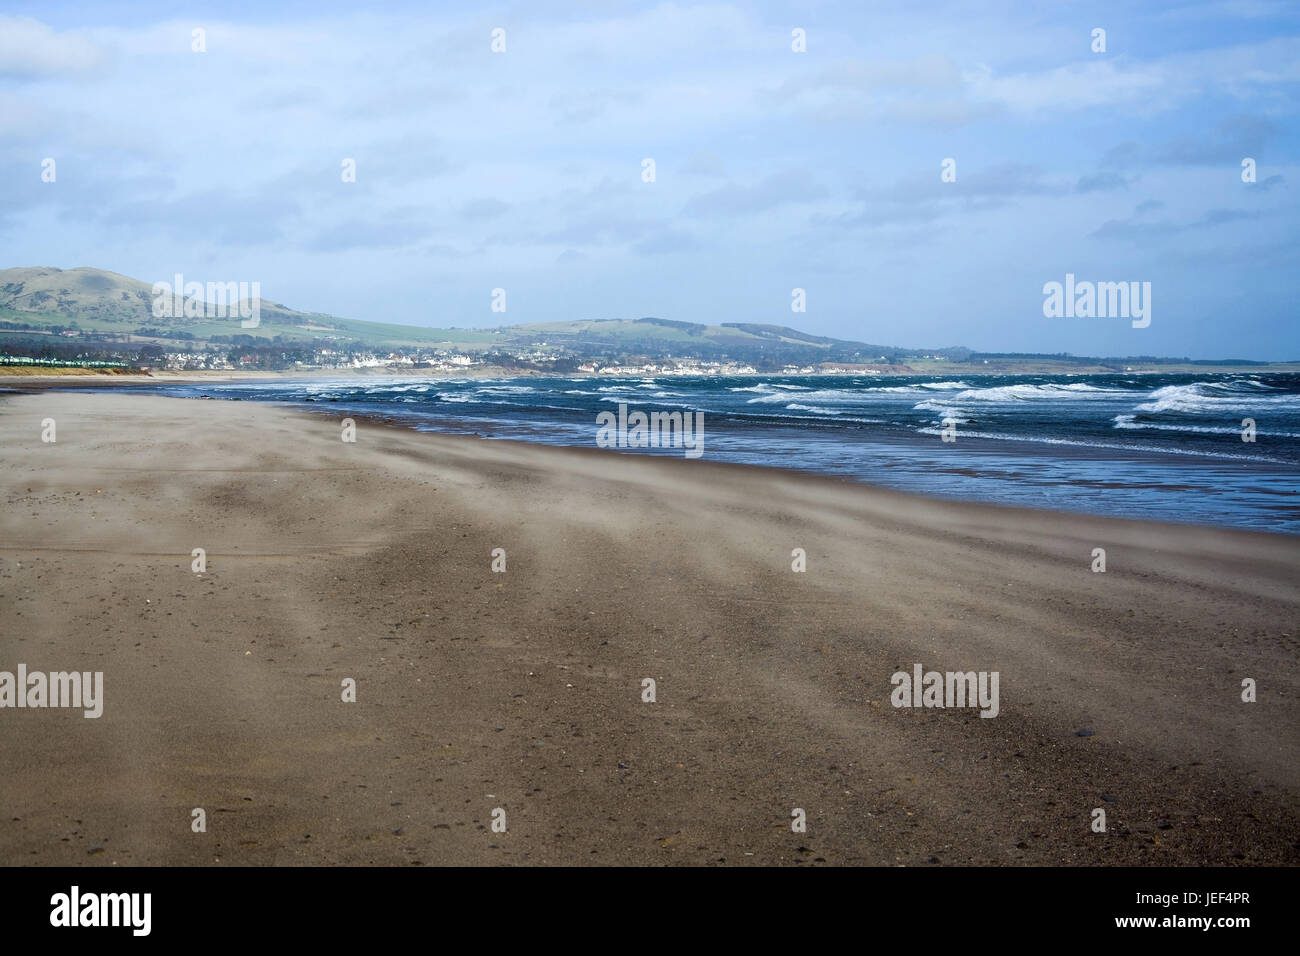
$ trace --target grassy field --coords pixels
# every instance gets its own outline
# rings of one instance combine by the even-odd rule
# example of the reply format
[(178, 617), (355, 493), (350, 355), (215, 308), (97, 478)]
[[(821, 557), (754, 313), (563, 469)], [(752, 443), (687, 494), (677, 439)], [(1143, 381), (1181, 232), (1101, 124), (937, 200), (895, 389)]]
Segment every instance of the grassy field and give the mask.
[[(203, 344), (215, 336), (245, 335), (269, 341), (277, 337), (291, 342), (306, 342), (324, 339), (336, 339), (340, 341), (361, 341), (376, 347), (486, 347), (500, 340), (500, 336), (490, 331), (427, 328), (389, 323), (377, 323), (320, 316), (302, 326), (265, 316), (257, 328), (243, 328), (238, 319), (199, 318), (187, 320), (182, 325), (166, 319), (109, 318), (83, 313), (71, 315), (54, 312), (29, 312), (0, 306), (0, 320), (23, 323), (34, 327), (27, 330), (0, 330), (6, 332), (48, 333), (52, 329), (74, 327), (83, 331), (138, 336), (136, 330), (142, 328), (159, 329), (163, 334), (146, 338)], [(180, 337), (176, 333), (192, 335), (192, 340)]]

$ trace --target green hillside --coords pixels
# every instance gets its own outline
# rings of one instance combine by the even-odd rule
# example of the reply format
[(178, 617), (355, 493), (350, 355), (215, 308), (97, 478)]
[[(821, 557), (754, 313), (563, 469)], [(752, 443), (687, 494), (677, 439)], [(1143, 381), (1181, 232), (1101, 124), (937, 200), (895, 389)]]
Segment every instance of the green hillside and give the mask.
[(646, 317), (637, 319), (605, 319), (525, 324), (507, 327), (501, 331), (507, 341), (518, 344), (535, 343), (566, 347), (597, 354), (604, 348), (622, 351), (665, 352), (709, 358), (725, 354), (731, 357), (752, 356), (769, 356), (792, 362), (851, 361), (871, 362), (886, 352), (898, 354), (900, 350), (857, 342), (814, 336), (779, 326), (730, 323), (711, 325)]
[(244, 328), (236, 318), (179, 315), (159, 318), (154, 316), (152, 283), (93, 268), (60, 269), (37, 267), (0, 270), (0, 321), (25, 325), (37, 330), (70, 328), (123, 335), (134, 334), (160, 339), (199, 340), (236, 335), (304, 342), (324, 339), (361, 340), (370, 345), (392, 347), (483, 346), (498, 339), (492, 332), (427, 328), (389, 323), (376, 323), (316, 313), (300, 312), (266, 299), (244, 301), (245, 312), (260, 304), (260, 325), (256, 328)]
[(377, 349), (450, 348), (473, 352), (499, 347), (530, 347), (591, 355), (617, 354), (678, 355), (709, 359), (724, 358), (807, 363), (826, 361), (873, 361), (886, 352), (901, 354), (899, 350), (815, 336), (780, 326), (741, 324), (708, 325), (657, 318), (577, 320), (509, 326), (492, 330), (430, 328), (343, 318), (326, 314), (300, 312), (268, 300), (260, 299), (260, 325), (244, 329), (236, 317), (154, 316), (152, 285), (134, 278), (92, 268), (63, 269), (34, 267), (0, 270), (0, 330), (59, 331), (70, 329), (165, 342), (231, 341), (236, 336), (286, 343), (334, 341), (364, 344)]
[[(229, 318), (201, 316), (154, 317), (152, 285), (130, 277), (92, 268), (63, 269), (34, 267), (0, 270), (0, 356), (153, 365), (169, 353), (227, 356), (226, 362), (261, 368), (318, 367), (355, 355), (366, 359), (396, 351), (405, 362), (442, 360), (448, 352), (473, 354), (495, 367), (552, 371), (579, 368), (579, 363), (632, 364), (677, 359), (726, 362), (774, 372), (789, 366), (870, 367), (874, 370), (927, 374), (1040, 373), (1157, 369), (1164, 371), (1265, 367), (1268, 363), (1225, 360), (1217, 362), (1147, 356), (1117, 358), (972, 352), (966, 347), (911, 349), (868, 344), (806, 333), (787, 326), (757, 323), (706, 324), (653, 317), (567, 320), (475, 330), (418, 327), (298, 311), (268, 300), (260, 300), (260, 325), (243, 329), (237, 314)], [(1294, 369), (1297, 363), (1272, 364), (1277, 371)]]

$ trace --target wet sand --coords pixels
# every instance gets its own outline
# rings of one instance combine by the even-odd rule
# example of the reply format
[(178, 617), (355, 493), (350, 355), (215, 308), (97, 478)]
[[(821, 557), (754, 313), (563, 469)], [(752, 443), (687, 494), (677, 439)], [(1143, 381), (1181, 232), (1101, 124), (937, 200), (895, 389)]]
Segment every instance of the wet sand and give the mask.
[[(0, 399), (0, 671), (103, 671), (103, 717), (62, 709), (0, 709), (0, 864), (873, 864), (1290, 864), (1300, 861), (1300, 538), (948, 502), (785, 471), (425, 434), (359, 420), (355, 444), (341, 442), (338, 419), (258, 404), (54, 391)], [(999, 711), (891, 707), (891, 674), (924, 669), (999, 673)], [(1258, 681), (1258, 703), (1242, 703), (1242, 678)], [(1107, 573), (1091, 572), (1093, 548), (1107, 550)], [(56, 419), (57, 443), (41, 442), (42, 419)], [(1093, 808), (1106, 810), (1107, 832), (1091, 832)], [(206, 572), (191, 571), (193, 548), (206, 549)], [(806, 550), (807, 572), (790, 570), (794, 548)], [(793, 809), (806, 811), (807, 832), (791, 832)], [(356, 703), (340, 699), (344, 678), (356, 680)], [(642, 679), (655, 679), (656, 702), (642, 701)], [(191, 830), (193, 809), (206, 811), (206, 833)], [(494, 548), (506, 550), (506, 572), (492, 572)], [(492, 832), (493, 809), (505, 810), (506, 832)]]

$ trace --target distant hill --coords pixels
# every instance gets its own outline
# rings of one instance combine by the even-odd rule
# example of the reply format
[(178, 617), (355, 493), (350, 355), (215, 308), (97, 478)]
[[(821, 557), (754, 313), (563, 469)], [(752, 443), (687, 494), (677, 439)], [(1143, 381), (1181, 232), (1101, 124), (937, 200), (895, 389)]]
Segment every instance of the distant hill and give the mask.
[(293, 342), (337, 339), (382, 348), (421, 347), (453, 347), (471, 352), (506, 346), (564, 349), (587, 356), (642, 354), (673, 354), (681, 357), (751, 359), (804, 364), (829, 361), (874, 363), (884, 355), (908, 355), (916, 352), (816, 336), (779, 326), (735, 323), (709, 325), (658, 318), (576, 320), (508, 326), (489, 330), (442, 329), (379, 323), (297, 311), (269, 300), (260, 300), (260, 326), (245, 330), (235, 319), (200, 316), (154, 317), (152, 284), (115, 273), (86, 267), (70, 269), (33, 267), (0, 270), (0, 327), (21, 325), (36, 329), (76, 329), (116, 335), (137, 335), (161, 341), (226, 341), (240, 335)]
[(798, 364), (826, 362), (863, 363), (877, 362), (883, 355), (913, 354), (911, 350), (819, 337), (776, 326), (744, 325), (732, 323), (709, 325), (650, 317), (634, 319), (596, 319), (514, 325), (501, 328), (502, 342), (516, 345), (545, 343), (549, 346), (562, 346), (594, 357), (612, 351), (650, 355), (665, 354), (711, 359), (726, 356), (735, 359), (761, 359)]
[(0, 269), (0, 319), (40, 327), (76, 327), (83, 330), (122, 334), (146, 330), (162, 333), (158, 338), (169, 338), (168, 333), (184, 333), (184, 337), (205, 340), (212, 336), (248, 335), (258, 338), (308, 341), (330, 337), (392, 347), (493, 342), (492, 333), (426, 328), (352, 320), (324, 314), (300, 312), (266, 299), (248, 301), (248, 307), (260, 301), (260, 326), (255, 329), (243, 329), (234, 319), (210, 317), (154, 317), (152, 284), (105, 270), (84, 267), (65, 270), (47, 267)]
[(268, 300), (260, 300), (260, 325), (248, 330), (234, 317), (154, 317), (152, 284), (100, 269), (32, 267), (0, 270), (0, 349), (23, 347), (13, 354), (37, 355), (49, 352), (57, 339), (61, 351), (102, 358), (161, 351), (236, 347), (272, 355), (324, 349), (421, 352), (443, 350), (476, 353), (491, 363), (555, 368), (557, 359), (575, 368), (578, 362), (626, 363), (674, 357), (747, 363), (764, 370), (779, 370), (785, 366), (873, 366), (884, 372), (979, 372), (1122, 371), (1134, 368), (1285, 367), (1281, 364), (1225, 360), (1209, 361), (1152, 357), (1109, 358), (976, 352), (962, 346), (922, 349), (877, 345), (810, 334), (782, 325), (734, 322), (713, 325), (654, 317), (568, 320), (480, 329), (430, 328), (358, 320), (296, 310)]

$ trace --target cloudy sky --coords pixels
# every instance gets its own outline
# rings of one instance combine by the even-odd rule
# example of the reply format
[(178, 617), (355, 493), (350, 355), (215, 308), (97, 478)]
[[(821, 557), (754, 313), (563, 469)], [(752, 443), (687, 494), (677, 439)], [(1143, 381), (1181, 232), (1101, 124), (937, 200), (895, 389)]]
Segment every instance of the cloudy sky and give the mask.
[[(353, 3), (18, 2), (0, 3), (0, 266), (95, 266), (147, 280), (261, 281), (264, 296), (298, 309), (410, 324), (469, 327), (558, 319), (656, 316), (700, 322), (765, 322), (874, 343), (1086, 354), (1299, 359), (1300, 5), (1289, 0), (955, 2), (621, 3), (533, 0), (510, 5), (387, 2), (374, 14)], [(1125, 319), (1044, 318), (1042, 286), (1070, 272), (1082, 280), (1151, 282), (1152, 324), (1137, 330)], [(490, 312), (492, 289), (507, 289), (507, 313)], [(793, 288), (806, 289), (807, 313), (791, 312)], [(1242, 159), (1256, 160), (1256, 183), (1242, 182)], [(41, 182), (44, 159), (56, 160), (56, 181)], [(356, 160), (356, 182), (342, 182), (343, 160)], [(492, 52), (493, 29), (505, 30), (505, 53)], [(794, 29), (806, 31), (806, 53), (792, 51)], [(1105, 52), (1093, 52), (1093, 29), (1105, 29)], [(946, 158), (955, 160), (956, 182), (940, 179)], [(643, 160), (654, 160), (654, 182), (643, 181)], [(207, 52), (191, 49), (201, 27)]]

